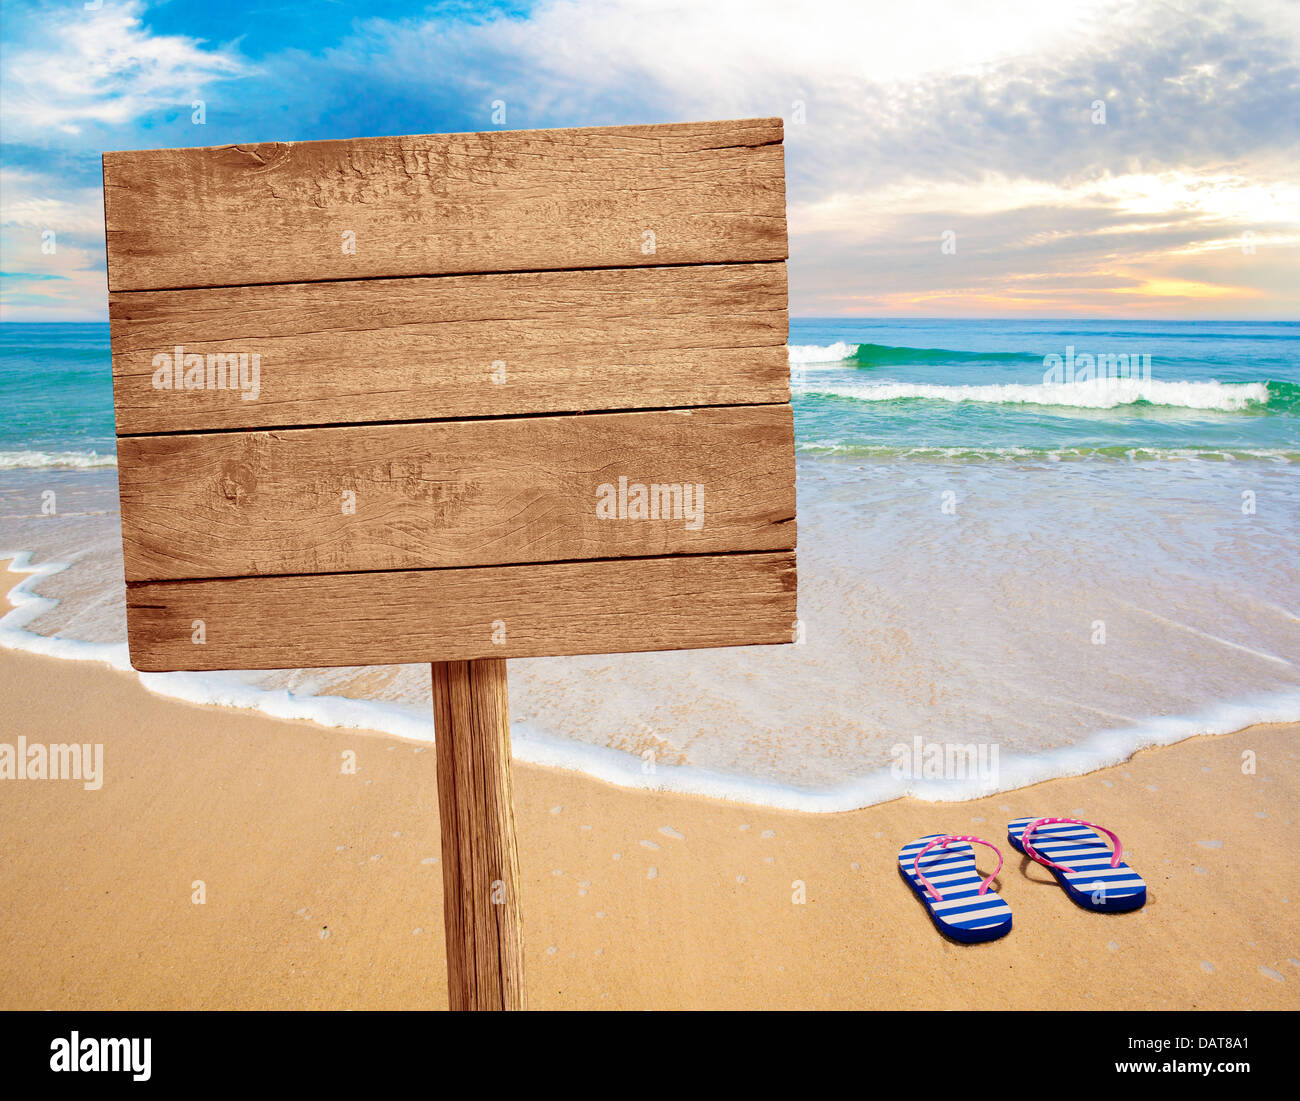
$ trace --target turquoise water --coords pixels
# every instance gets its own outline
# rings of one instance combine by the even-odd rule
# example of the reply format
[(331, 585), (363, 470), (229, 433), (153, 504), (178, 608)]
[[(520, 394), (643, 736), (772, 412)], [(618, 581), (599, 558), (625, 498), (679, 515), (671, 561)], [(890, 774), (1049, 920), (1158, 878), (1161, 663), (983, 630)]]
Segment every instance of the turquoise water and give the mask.
[[(792, 319), (790, 337), (797, 439), (807, 452), (962, 458), (1196, 457), (1294, 461), (1300, 457), (1300, 323), (1025, 321)], [(0, 386), (6, 413), (0, 424), (0, 466), (86, 465), (104, 461), (114, 453), (109, 337), (107, 324), (0, 325)], [(1099, 381), (1044, 387), (1045, 356), (1064, 356), (1072, 345), (1077, 354), (1149, 356), (1150, 382), (1128, 388)]]
[[(795, 319), (790, 332), (798, 441), (805, 450), (861, 454), (901, 452), (971, 458), (1181, 457), (1300, 459), (1300, 324), (1259, 322), (932, 321)], [(1097, 381), (1045, 387), (1045, 356), (1065, 357), (1070, 346), (1079, 354), (1149, 356), (1149, 382)]]
[(115, 454), (109, 325), (103, 324), (0, 324), (0, 393), (3, 397), (4, 415), (0, 420), (0, 468), (95, 465)]
[[(811, 811), (838, 811), (909, 794), (936, 799), (968, 798), (988, 790), (975, 778), (898, 776), (892, 749), (913, 739), (990, 747), (999, 753), (998, 790), (1114, 764), (1142, 747), (1261, 722), (1300, 719), (1300, 325), (1286, 323), (1155, 323), (794, 319), (789, 339), (797, 444), (800, 645), (511, 661), (512, 742), (518, 758), (577, 769), (628, 786), (689, 791)], [(106, 660), (128, 669), (107, 325), (0, 325), (0, 557), (19, 553), (31, 595), (0, 623), (0, 644), (72, 659)], [(376, 668), (142, 675), (149, 690), (199, 702), (259, 708), (280, 716), (430, 737), (428, 666)], [(1045, 358), (1074, 347), (1075, 355), (1150, 357), (1149, 378), (1044, 380)]]

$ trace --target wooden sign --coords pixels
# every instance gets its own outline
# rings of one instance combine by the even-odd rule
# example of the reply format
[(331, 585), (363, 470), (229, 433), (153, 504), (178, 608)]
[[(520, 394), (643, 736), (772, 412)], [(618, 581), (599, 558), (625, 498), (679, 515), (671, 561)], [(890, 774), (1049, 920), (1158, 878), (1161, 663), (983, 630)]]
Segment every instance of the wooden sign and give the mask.
[(129, 646), (134, 667), (151, 672), (432, 662), (453, 1008), (523, 1005), (504, 658), (791, 642), (796, 614), (794, 449), (787, 360), (786, 238), (781, 121), (767, 119), (678, 125), (417, 136), (104, 154), (105, 213)]

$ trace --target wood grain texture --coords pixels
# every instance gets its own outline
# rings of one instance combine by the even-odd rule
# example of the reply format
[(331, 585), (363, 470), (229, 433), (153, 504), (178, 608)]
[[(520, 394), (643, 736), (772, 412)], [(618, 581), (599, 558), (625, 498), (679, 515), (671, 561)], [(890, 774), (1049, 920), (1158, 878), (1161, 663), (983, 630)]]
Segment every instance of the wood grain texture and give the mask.
[[(370, 280), (191, 290), (114, 293), (110, 297), (115, 406), (118, 434), (410, 420), (563, 411), (636, 409), (789, 401), (785, 264), (770, 263)], [(180, 390), (155, 388), (156, 356), (173, 357), (178, 346), (189, 356), (258, 355), (257, 396), (249, 400), (237, 385)]]
[[(554, 563), (500, 567), (133, 584), (127, 586), (127, 627), (132, 666), (143, 671), (321, 667), (683, 649), (790, 642), (796, 613), (795, 555), (788, 552)], [(200, 619), (205, 642), (194, 642)]]
[(500, 659), (431, 663), (444, 891), (445, 936), (447, 951), (449, 1003), (451, 1010), (521, 1010), (526, 1008), (519, 889), (520, 878), (514, 826), (506, 662)]
[[(451, 134), (106, 153), (103, 158), (109, 289), (113, 291), (462, 273), (777, 260), (787, 258), (782, 122), (780, 118), (645, 126)], [(344, 232), (356, 235), (351, 255), (342, 246)], [(654, 250), (648, 252), (646, 232), (654, 233)]]
[[(686, 553), (787, 549), (796, 545), (792, 412), (788, 404), (681, 410), (124, 438), (117, 444), (126, 579), (134, 581), (463, 566)], [(654, 512), (636, 519), (637, 485)], [(619, 507), (620, 478), (626, 478), (625, 506)]]

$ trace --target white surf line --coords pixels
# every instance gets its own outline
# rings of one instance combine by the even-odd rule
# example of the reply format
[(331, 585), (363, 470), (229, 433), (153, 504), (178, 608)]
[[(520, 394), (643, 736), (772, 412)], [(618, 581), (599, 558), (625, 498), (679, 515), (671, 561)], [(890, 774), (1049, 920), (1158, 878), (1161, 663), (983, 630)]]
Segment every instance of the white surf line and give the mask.
[(1056, 693), (1038, 692), (1039, 698), (1055, 702), (1066, 707), (1083, 711), (1108, 720), (1112, 722), (1125, 722), (1132, 724), (1140, 723), (1140, 717), (1126, 713), (1111, 711), (1099, 705), (1090, 704), (1085, 701), (1065, 696)]
[(9, 572), (29, 575), (8, 591), (7, 598), (13, 606), (0, 620), (0, 646), (54, 657), (101, 661), (123, 671), (131, 671), (127, 646), (123, 643), (97, 643), (46, 636), (25, 629), (28, 623), (58, 606), (59, 600), (31, 592), (30, 588), (43, 579), (69, 569), (69, 563), (52, 561), (36, 565), (31, 565), (31, 551), (0, 552), (0, 559), (12, 559), (8, 567)]
[(67, 660), (102, 662), (122, 672), (134, 675), (146, 690), (158, 696), (195, 704), (256, 710), (275, 718), (311, 721), (327, 727), (365, 729), (422, 742), (432, 742), (432, 719), (422, 723), (399, 708), (379, 701), (356, 701), (343, 697), (296, 696), (287, 690), (265, 689), (244, 683), (238, 676), (219, 672), (145, 673), (132, 668), (127, 642), (101, 643), (44, 635), (25, 629), (31, 621), (59, 606), (59, 600), (29, 591), (42, 580), (70, 568), (68, 563), (53, 561), (32, 565), (30, 551), (0, 552), (0, 560), (10, 559), (9, 572), (29, 575), (8, 591), (7, 598), (15, 606), (0, 618), (0, 647)]
[(116, 453), (101, 455), (96, 451), (83, 452), (73, 451), (51, 452), (24, 450), (20, 451), (0, 451), (0, 470), (19, 470), (28, 469), (53, 470), (62, 469), (83, 471), (117, 466)]
[[(298, 696), (285, 689), (265, 689), (244, 683), (237, 676), (218, 672), (145, 673), (132, 669), (127, 643), (97, 643), (45, 636), (24, 629), (32, 620), (58, 606), (59, 600), (29, 592), (30, 586), (69, 567), (69, 563), (53, 562), (31, 565), (31, 552), (0, 552), (0, 560), (11, 559), (9, 572), (29, 574), (7, 593), (15, 607), (0, 619), (0, 647), (69, 660), (95, 660), (136, 676), (146, 690), (158, 696), (194, 704), (254, 710), (273, 718), (314, 722), (325, 727), (371, 732), (426, 744), (434, 742), (433, 718), (398, 705), (338, 696)], [(757, 805), (801, 809), (806, 801), (800, 792), (778, 784), (711, 772), (690, 766), (658, 765), (654, 774), (643, 775), (643, 759), (621, 750), (553, 740), (518, 721), (512, 723), (513, 757), (526, 763), (574, 771), (626, 788), (714, 796)]]
[(1179, 622), (1171, 620), (1152, 611), (1130, 602), (1120, 601), (1134, 610), (1168, 626), (1232, 649), (1237, 650), (1270, 662), (1290, 667), (1295, 664), (1287, 659), (1234, 642)]
[[(1087, 774), (1128, 761), (1140, 749), (1179, 742), (1195, 736), (1233, 733), (1252, 725), (1300, 721), (1299, 689), (1243, 702), (1221, 704), (1192, 716), (1153, 716), (1128, 727), (1098, 731), (1076, 744), (1002, 758), (993, 784), (904, 778), (886, 766), (829, 789), (811, 789), (685, 765), (656, 765), (653, 773), (643, 774), (644, 760), (626, 751), (557, 739), (519, 722), (512, 722), (512, 755), (521, 762), (577, 772), (622, 788), (703, 796), (768, 808), (813, 813), (842, 813), (909, 796), (927, 802), (961, 802), (1014, 790), (1052, 779)], [(10, 572), (29, 574), (7, 594), (15, 607), (0, 619), (0, 646), (70, 660), (97, 660), (134, 675), (152, 694), (188, 703), (259, 711), (273, 718), (314, 722), (326, 727), (376, 733), (428, 744), (434, 741), (432, 717), (393, 704), (335, 696), (296, 696), (287, 690), (263, 689), (242, 682), (237, 675), (214, 672), (141, 673), (130, 667), (127, 643), (97, 643), (43, 636), (23, 629), (27, 623), (58, 605), (59, 600), (31, 593), (28, 587), (69, 567), (67, 563), (52, 562), (32, 566), (30, 552), (0, 552), (0, 559), (11, 558)], [(979, 739), (953, 736), (954, 744)]]
[(870, 403), (903, 399), (925, 399), (955, 403), (1038, 406), (1108, 410), (1143, 402), (1174, 410), (1245, 412), (1253, 406), (1266, 407), (1271, 396), (1265, 383), (1224, 383), (1219, 381), (1102, 379), (1053, 383), (942, 384), (929, 383), (882, 382), (853, 386), (831, 386), (811, 391)]
[(822, 367), (845, 363), (855, 357), (861, 344), (838, 341), (828, 345), (798, 345), (786, 344), (788, 361), (792, 367), (811, 366), (818, 366)]

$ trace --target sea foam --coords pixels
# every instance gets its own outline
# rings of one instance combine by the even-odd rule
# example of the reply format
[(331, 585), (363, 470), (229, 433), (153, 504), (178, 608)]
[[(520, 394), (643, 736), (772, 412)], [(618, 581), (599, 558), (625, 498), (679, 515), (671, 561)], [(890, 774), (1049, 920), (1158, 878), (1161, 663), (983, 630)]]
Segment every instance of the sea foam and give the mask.
[(836, 342), (828, 346), (808, 345), (792, 345), (787, 348), (789, 362), (794, 365), (815, 364), (828, 364), (852, 359), (860, 346), (855, 343)]
[(22, 450), (20, 451), (0, 451), (0, 469), (47, 468), (75, 468), (82, 469), (118, 466), (115, 454), (102, 455), (94, 451), (61, 451), (51, 452), (36, 450)]
[(808, 383), (805, 392), (847, 398), (864, 402), (886, 402), (907, 399), (923, 399), (957, 403), (1018, 404), (1096, 409), (1110, 409), (1140, 403), (1194, 410), (1236, 412), (1267, 405), (1271, 394), (1265, 383), (1225, 383), (1214, 380), (1200, 382), (1127, 379), (1096, 379), (1080, 382), (1041, 384), (942, 385), (887, 382), (850, 387)]
[[(808, 788), (696, 766), (659, 763), (647, 774), (644, 758), (619, 749), (556, 738), (526, 722), (512, 721), (512, 752), (519, 761), (578, 772), (626, 788), (699, 795), (810, 813), (838, 813), (906, 796), (934, 802), (961, 801), (1030, 785), (1059, 776), (1079, 775), (1122, 762), (1140, 749), (1177, 742), (1196, 735), (1229, 733), (1257, 723), (1295, 721), (1300, 714), (1300, 689), (1217, 705), (1189, 716), (1152, 716), (1128, 726), (1096, 732), (1078, 743), (1031, 753), (1004, 753), (995, 782), (986, 777), (934, 780), (899, 775), (893, 767), (880, 768), (832, 787)], [(307, 721), (330, 727), (368, 731), (429, 743), (435, 739), (431, 715), (416, 707), (388, 701), (299, 693), (249, 684), (239, 672), (141, 673), (131, 669), (126, 643), (99, 643), (40, 635), (25, 628), (34, 619), (57, 606), (59, 601), (30, 592), (31, 586), (68, 568), (66, 562), (31, 563), (30, 552), (0, 552), (0, 559), (11, 558), (10, 572), (28, 575), (7, 593), (14, 608), (0, 619), (0, 646), (66, 660), (97, 661), (136, 676), (148, 692), (194, 704), (255, 710), (277, 719)]]

